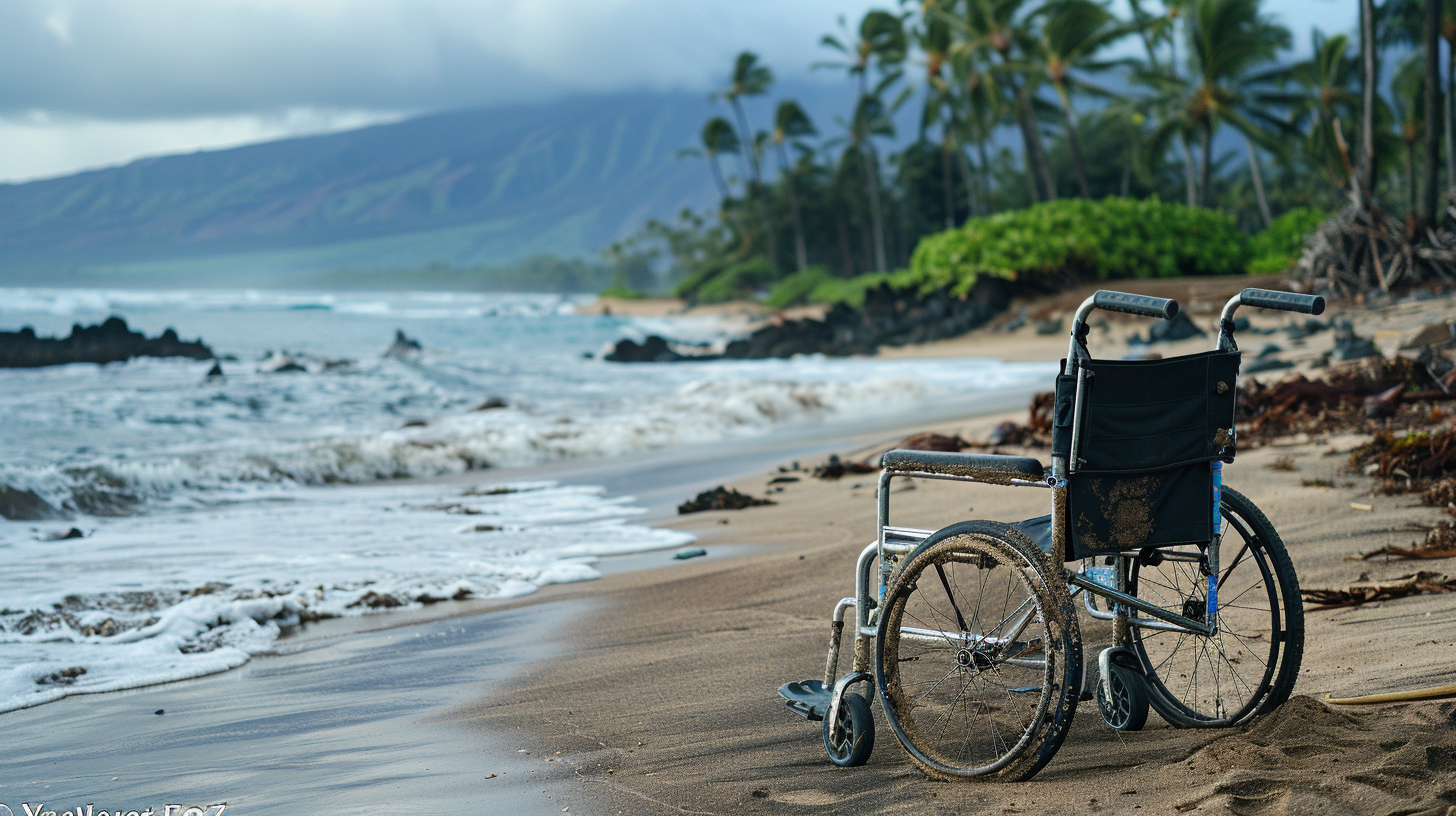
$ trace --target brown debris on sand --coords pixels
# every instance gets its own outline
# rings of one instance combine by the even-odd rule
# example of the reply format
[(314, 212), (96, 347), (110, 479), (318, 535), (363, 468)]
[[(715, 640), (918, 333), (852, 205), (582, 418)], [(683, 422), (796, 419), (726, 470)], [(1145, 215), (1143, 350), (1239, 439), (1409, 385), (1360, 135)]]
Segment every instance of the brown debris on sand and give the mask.
[(1456, 522), (1447, 520), (1428, 530), (1425, 540), (1413, 547), (1386, 546), (1362, 554), (1359, 560), (1368, 560), (1382, 556), (1393, 557), (1399, 559), (1424, 560), (1451, 558), (1456, 558)]
[(1027, 424), (1021, 425), (1011, 421), (1002, 422), (993, 429), (985, 442), (968, 443), (968, 447), (983, 449), (1007, 445), (1044, 448), (1050, 446), (1053, 420), (1054, 392), (1040, 392), (1033, 396), (1029, 408)]
[(713, 510), (734, 510), (748, 507), (776, 504), (771, 500), (757, 498), (722, 486), (700, 493), (693, 499), (678, 505), (678, 514), (684, 514)]
[(1326, 433), (1352, 431), (1373, 433), (1401, 426), (1425, 425), (1446, 415), (1436, 403), (1456, 400), (1456, 391), (1445, 384), (1450, 372), (1421, 359), (1399, 357), (1389, 360), (1373, 357), (1334, 365), (1321, 377), (1312, 380), (1301, 375), (1266, 386), (1251, 378), (1241, 381), (1237, 430), (1241, 444), (1256, 444), (1299, 433)]
[(813, 477), (824, 480), (836, 480), (848, 474), (864, 474), (876, 472), (879, 468), (866, 462), (853, 461), (843, 462), (838, 455), (831, 455), (825, 463), (814, 468)]
[(1423, 571), (1389, 581), (1371, 581), (1365, 575), (1346, 589), (1303, 589), (1300, 593), (1306, 602), (1325, 607), (1346, 607), (1428, 593), (1447, 593), (1456, 591), (1456, 579), (1439, 573)]

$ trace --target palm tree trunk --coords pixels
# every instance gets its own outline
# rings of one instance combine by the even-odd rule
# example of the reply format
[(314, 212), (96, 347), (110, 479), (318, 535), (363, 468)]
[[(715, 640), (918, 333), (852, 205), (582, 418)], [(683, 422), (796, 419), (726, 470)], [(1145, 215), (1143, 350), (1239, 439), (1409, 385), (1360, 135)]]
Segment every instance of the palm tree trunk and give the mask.
[(778, 263), (778, 238), (772, 211), (772, 201), (764, 184), (753, 182), (750, 188), (751, 204), (758, 213), (765, 238), (767, 259), (771, 268), (777, 273), (779, 268)]
[(1209, 206), (1211, 178), (1212, 142), (1212, 120), (1205, 122), (1202, 128), (1201, 141), (1201, 160), (1199, 194), (1199, 200), (1200, 206)]
[(1407, 166), (1406, 171), (1408, 192), (1408, 219), (1416, 217), (1417, 197), (1417, 191), (1415, 167), (1415, 160), (1416, 146), (1413, 139), (1406, 139), (1407, 151)]
[(986, 140), (983, 138), (978, 140), (978, 151), (980, 162), (980, 186), (982, 193), (982, 215), (991, 215), (992, 209), (990, 195), (991, 188), (990, 177), (990, 165), (986, 148)]
[(736, 95), (730, 97), (740, 130), (740, 140), (742, 152), (747, 155), (749, 164), (745, 170), (749, 172), (749, 177), (755, 183), (760, 181), (761, 175), (757, 152), (744, 110), (739, 99)]
[(721, 201), (726, 201), (730, 196), (726, 183), (723, 177), (719, 163), (719, 155), (716, 153), (710, 153), (708, 157), (710, 168), (714, 181), (720, 192)]
[(1246, 135), (1245, 137), (1250, 169), (1259, 209), (1266, 227), (1272, 223), (1272, 217), (1263, 182), (1259, 162), (1252, 139)]
[(1198, 205), (1198, 189), (1196, 179), (1196, 167), (1194, 158), (1190, 148), (1188, 138), (1181, 134), (1178, 139), (1182, 150), (1184, 160), (1185, 176), (1186, 203), (1190, 208)]
[(885, 235), (878, 174), (878, 159), (872, 143), (867, 142), (862, 153), (871, 209), (872, 231), (875, 269), (872, 271), (883, 272), (888, 268), (885, 244)]
[(1025, 159), (1033, 193), (1033, 203), (1056, 199), (1056, 191), (1049, 171), (1046, 167), (1046, 160), (1029, 98), (1024, 96), (1014, 83), (1008, 80), (1007, 86), (1014, 100), (1018, 125), (1022, 134), (1024, 145)]
[(1069, 145), (1074, 171), (1081, 195), (1085, 199), (1091, 199), (1092, 197), (1087, 179), (1084, 160), (1078, 133), (1076, 114), (1064, 86), (1058, 83), (1055, 87), (1063, 110)]
[(1364, 194), (1363, 205), (1367, 205), (1374, 194), (1375, 175), (1374, 134), (1375, 102), (1377, 75), (1376, 71), (1373, 0), (1360, 0), (1361, 53), (1362, 57), (1362, 147), (1359, 166), (1360, 186)]
[(1456, 39), (1447, 39), (1447, 79), (1445, 89), (1446, 96), (1445, 115), (1445, 135), (1447, 158), (1447, 188), (1456, 188), (1456, 122), (1452, 122), (1456, 115)]
[(973, 171), (968, 155), (963, 147), (958, 146), (956, 152), (964, 183), (968, 218), (977, 214), (978, 210), (977, 199), (983, 196), (983, 191), (979, 189), (979, 184)]
[(951, 150), (944, 140), (941, 146), (941, 156), (943, 187), (944, 222), (947, 230), (954, 228), (956, 219), (954, 199), (954, 188), (951, 158)]
[(807, 251), (801, 213), (793, 180), (792, 170), (782, 143), (778, 143), (777, 147), (780, 161), (782, 180), (788, 202), (790, 206), (791, 224), (794, 232), (796, 263), (796, 270), (801, 271), (807, 267)]
[(1427, 226), (1434, 227), (1437, 219), (1437, 207), (1439, 199), (1439, 176), (1442, 118), (1436, 114), (1441, 108), (1440, 58), (1439, 52), (1442, 0), (1426, 0), (1426, 14), (1424, 35), (1425, 59), (1425, 101), (1426, 120), (1424, 160), (1423, 170), (1425, 175), (1420, 215), (1422, 220)]

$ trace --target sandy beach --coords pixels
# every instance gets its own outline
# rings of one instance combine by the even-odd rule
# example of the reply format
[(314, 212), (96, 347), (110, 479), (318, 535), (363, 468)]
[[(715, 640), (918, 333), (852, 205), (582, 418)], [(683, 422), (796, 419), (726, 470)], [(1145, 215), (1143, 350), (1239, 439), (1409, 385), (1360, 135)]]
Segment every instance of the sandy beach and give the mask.
[[(1456, 700), (1336, 708), (1320, 702), (1328, 692), (1343, 696), (1448, 684), (1456, 657), (1456, 595), (1424, 595), (1342, 609), (1308, 608), (1303, 667), (1291, 701), (1247, 727), (1214, 731), (1172, 729), (1153, 715), (1142, 733), (1117, 733), (1102, 723), (1094, 704), (1083, 703), (1062, 751), (1031, 783), (946, 785), (923, 777), (883, 726), (870, 762), (860, 769), (836, 769), (825, 759), (818, 727), (787, 712), (773, 690), (783, 681), (817, 677), (822, 671), (830, 611), (836, 599), (850, 593), (854, 558), (874, 536), (874, 476), (768, 485), (776, 471), (736, 481), (738, 490), (773, 497), (776, 505), (686, 516), (669, 524), (696, 533), (709, 552), (726, 545), (755, 545), (740, 558), (703, 560), (672, 570), (609, 576), (592, 589), (599, 604), (591, 618), (556, 631), (560, 654), (512, 680), (508, 689), (456, 711), (453, 719), (527, 742), (539, 753), (570, 766), (579, 784), (557, 794), (573, 811), (612, 813), (1098, 813), (1446, 814), (1456, 805)], [(1253, 498), (1274, 522), (1294, 561), (1303, 587), (1343, 587), (1363, 577), (1380, 580), (1449, 567), (1450, 561), (1346, 560), (1383, 545), (1410, 545), (1441, 513), (1403, 496), (1373, 495), (1374, 481), (1348, 469), (1348, 451), (1364, 439), (1351, 435), (1303, 441), (1292, 439), (1246, 452), (1226, 472), (1226, 483)], [(919, 480), (897, 488), (893, 506), (904, 522), (929, 528), (968, 518), (1020, 519), (1047, 512), (1042, 492)], [(1388, 341), (1432, 312), (1397, 306), (1387, 311), (1354, 314), (1358, 331)], [(1021, 411), (920, 428), (981, 440), (1001, 419), (1025, 419)], [(1006, 338), (972, 336), (950, 343), (980, 353)], [(1083, 619), (1084, 642), (1106, 643), (1111, 633)], [(1329, 348), (1328, 334), (1295, 353), (1310, 360)], [(1165, 354), (1207, 347), (1203, 339), (1158, 349)], [(1256, 325), (1284, 325), (1288, 317), (1250, 314)], [(1037, 338), (1043, 348), (1064, 348), (1064, 338)]]
[[(637, 496), (653, 523), (693, 533), (708, 556), (677, 563), (665, 552), (604, 559), (601, 580), (552, 586), (516, 601), (442, 603), (420, 611), (314, 623), (233, 673), (125, 692), (72, 698), (6, 715), (0, 799), (19, 814), (19, 803), (152, 805), (227, 802), (238, 812), (278, 813), (327, 804), (340, 812), (539, 813), (1216, 813), (1445, 814), (1456, 805), (1456, 700), (1338, 708), (1320, 702), (1326, 693), (1359, 694), (1449, 683), (1456, 658), (1456, 594), (1423, 595), (1335, 610), (1308, 608), (1303, 668), (1290, 702), (1246, 727), (1220, 731), (1175, 730), (1153, 715), (1141, 733), (1116, 733), (1101, 722), (1094, 703), (1082, 703), (1062, 751), (1031, 783), (949, 784), (931, 781), (913, 766), (882, 722), (874, 754), (865, 768), (837, 769), (824, 756), (819, 727), (790, 714), (774, 691), (783, 682), (821, 675), (832, 605), (851, 591), (854, 559), (875, 534), (874, 474), (819, 481), (804, 471), (833, 454), (871, 460), (912, 432), (932, 430), (978, 441), (1006, 418), (1024, 422), (1026, 394), (964, 407), (960, 417), (852, 434), (668, 452), (631, 461), (540, 467), (526, 475), (574, 480)], [(1349, 452), (1363, 437), (1292, 438), (1240, 453), (1225, 482), (1254, 499), (1282, 534), (1305, 589), (1451, 569), (1451, 561), (1345, 560), (1384, 545), (1409, 546), (1441, 513), (1406, 496), (1375, 495), (1375, 480), (1348, 469)], [(927, 529), (974, 517), (1014, 521), (1048, 512), (1046, 492), (916, 480), (895, 487), (895, 520)], [(1037, 336), (1029, 326), (1011, 333), (989, 328), (947, 343), (884, 353), (1053, 360), (1065, 352), (1065, 335)], [(1359, 332), (1393, 348), (1398, 334), (1450, 306), (1445, 302), (1354, 314)], [(720, 482), (776, 502), (768, 506), (676, 516), (675, 503)], [(1115, 319), (1093, 336), (1094, 353), (1119, 356), (1146, 321)], [(1303, 369), (1331, 345), (1328, 331), (1287, 353)], [(1109, 630), (1086, 619), (1082, 632), (1088, 651), (1110, 640)], [(1157, 347), (1164, 356), (1207, 348), (1208, 338)], [(1250, 314), (1257, 326), (1283, 326), (1288, 317)], [(1256, 350), (1266, 339), (1249, 336), (1243, 346)]]

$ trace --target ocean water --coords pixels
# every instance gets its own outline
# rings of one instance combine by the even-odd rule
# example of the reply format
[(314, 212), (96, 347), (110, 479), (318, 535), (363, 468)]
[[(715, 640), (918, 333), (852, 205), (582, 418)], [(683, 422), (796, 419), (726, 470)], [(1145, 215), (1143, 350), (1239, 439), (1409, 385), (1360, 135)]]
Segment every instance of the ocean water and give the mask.
[[(599, 351), (620, 337), (660, 333), (684, 339), (723, 340), (726, 326), (700, 318), (632, 319), (578, 315), (568, 297), (455, 293), (150, 292), (0, 289), (0, 330), (32, 325), (43, 336), (118, 315), (151, 336), (171, 326), (186, 340), (200, 337), (224, 358), (222, 378), (207, 378), (210, 362), (144, 359), (103, 366), (84, 364), (0, 373), (0, 485), (41, 496), (58, 518), (0, 524), (0, 712), (73, 694), (114, 690), (227, 670), (270, 648), (284, 627), (321, 616), (368, 614), (450, 598), (518, 596), (548, 583), (595, 579), (600, 557), (686, 545), (692, 536), (633, 523), (644, 509), (595, 486), (522, 479), (512, 469), (556, 461), (605, 459), (662, 449), (906, 417), (927, 404), (1048, 381), (1050, 366), (973, 359), (912, 361), (796, 359), (629, 366), (601, 362)], [(424, 348), (404, 360), (382, 356), (399, 329)], [(481, 471), (472, 488), (422, 478)], [(58, 538), (74, 526), (85, 538)], [(493, 397), (505, 407), (480, 410)]]

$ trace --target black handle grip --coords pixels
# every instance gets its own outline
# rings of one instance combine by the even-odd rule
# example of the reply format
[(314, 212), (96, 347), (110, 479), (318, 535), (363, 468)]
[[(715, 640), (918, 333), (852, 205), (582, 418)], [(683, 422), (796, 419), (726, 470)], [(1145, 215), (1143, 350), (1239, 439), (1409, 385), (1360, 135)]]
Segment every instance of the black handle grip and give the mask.
[(1318, 296), (1252, 288), (1246, 288), (1241, 292), (1240, 299), (1241, 304), (1267, 309), (1296, 312), (1315, 315), (1321, 315), (1325, 308), (1325, 301), (1323, 297)]
[(1111, 311), (1127, 313), (1156, 318), (1171, 319), (1177, 315), (1179, 306), (1176, 300), (1105, 290), (1099, 290), (1094, 294), (1093, 303), (1096, 308)]

